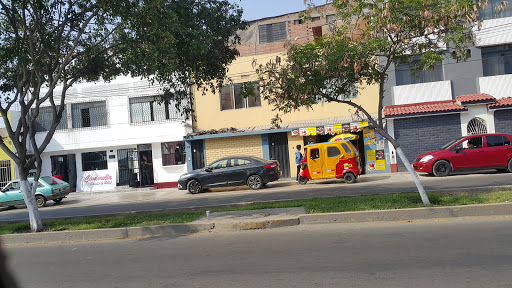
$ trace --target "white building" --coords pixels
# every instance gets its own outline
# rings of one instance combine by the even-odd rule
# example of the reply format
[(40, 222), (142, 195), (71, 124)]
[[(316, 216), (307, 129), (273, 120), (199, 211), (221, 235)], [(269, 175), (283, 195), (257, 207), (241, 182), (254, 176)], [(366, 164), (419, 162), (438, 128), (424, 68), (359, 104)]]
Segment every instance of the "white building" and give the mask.
[[(74, 85), (66, 94), (66, 110), (53, 138), (42, 155), (42, 175), (59, 174), (75, 188), (77, 192), (107, 190), (113, 189), (117, 186), (147, 184), (141, 183), (140, 160), (144, 155), (153, 163), (150, 173), (152, 177), (148, 180), (158, 188), (176, 187), (179, 176), (186, 171), (185, 149), (182, 137), (191, 131), (190, 120), (186, 120), (178, 112), (173, 103), (161, 103), (154, 97), (162, 94), (162, 86), (152, 85), (146, 80), (141, 80), (128, 77), (121, 77), (109, 83), (86, 83)], [(52, 116), (49, 108), (41, 108), (35, 141), (40, 145), (52, 121)], [(59, 95), (59, 91), (55, 91), (55, 95)]]

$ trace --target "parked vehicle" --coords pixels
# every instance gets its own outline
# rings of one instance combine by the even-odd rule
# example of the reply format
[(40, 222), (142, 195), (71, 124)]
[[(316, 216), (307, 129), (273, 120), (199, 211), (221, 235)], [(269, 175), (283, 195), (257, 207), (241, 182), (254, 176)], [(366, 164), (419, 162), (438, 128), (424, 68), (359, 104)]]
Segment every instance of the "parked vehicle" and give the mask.
[[(44, 176), (39, 178), (38, 185), (35, 196), (37, 206), (41, 207), (45, 206), (48, 200), (52, 200), (56, 203), (58, 203), (71, 192), (70, 186), (67, 182), (51, 176)], [(0, 206), (7, 206), (11, 207), (17, 205), (21, 205), (25, 204), (20, 188), (20, 180), (12, 180), (0, 191)], [(32, 184), (34, 180), (32, 177), (27, 180)]]
[(299, 174), (299, 183), (304, 185), (310, 180), (318, 179), (343, 178), (346, 183), (353, 183), (361, 173), (361, 167), (358, 150), (348, 141), (337, 141), (335, 142), (330, 142), (307, 145), (305, 148), (304, 158), (301, 162), (302, 170)]
[(442, 177), (448, 175), (453, 171), (475, 169), (496, 169), (501, 172), (512, 171), (512, 135), (504, 134), (481, 134), (479, 135), (473, 135), (457, 138), (442, 146), (437, 150), (421, 154), (416, 159), (413, 164), (415, 171), (427, 173)]
[(278, 180), (281, 174), (278, 160), (267, 160), (262, 158), (250, 156), (232, 156), (218, 159), (203, 169), (195, 170), (191, 172), (183, 174), (178, 181), (178, 189), (184, 190), (187, 189), (190, 193), (195, 194), (200, 192), (206, 188), (211, 188), (231, 186), (241, 186), (246, 185), (253, 189), (259, 189), (269, 182)]

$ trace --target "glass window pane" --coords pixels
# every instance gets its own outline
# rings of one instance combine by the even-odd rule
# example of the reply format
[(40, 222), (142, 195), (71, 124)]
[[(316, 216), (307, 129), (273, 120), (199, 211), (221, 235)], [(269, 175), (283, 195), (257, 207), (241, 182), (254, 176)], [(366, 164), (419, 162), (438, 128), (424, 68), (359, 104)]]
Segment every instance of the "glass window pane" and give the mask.
[(248, 107), (257, 107), (261, 106), (261, 99), (259, 83), (252, 83), (256, 85), (254, 88), (254, 96), (249, 96), (247, 100), (248, 100)]
[(235, 109), (239, 109), (246, 108), (246, 98), (244, 97), (243, 96), (241, 92), (242, 92), (242, 85), (240, 84), (236, 84), (234, 85), (235, 103)]
[(221, 110), (227, 110), (234, 109), (232, 86), (230, 85), (226, 85), (228, 86), (223, 86), (221, 90)]
[(337, 157), (341, 155), (341, 151), (336, 147), (327, 147), (327, 156), (330, 157)]
[(503, 136), (486, 136), (487, 143), (487, 147), (493, 147), (502, 146), (504, 145)]

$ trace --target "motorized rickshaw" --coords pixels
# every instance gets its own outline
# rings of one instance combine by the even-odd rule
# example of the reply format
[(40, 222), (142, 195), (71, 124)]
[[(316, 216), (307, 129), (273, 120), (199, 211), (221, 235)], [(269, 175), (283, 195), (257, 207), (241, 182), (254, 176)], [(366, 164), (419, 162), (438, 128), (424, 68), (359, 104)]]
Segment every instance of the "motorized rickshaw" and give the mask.
[(348, 141), (337, 141), (335, 142), (331, 142), (311, 144), (304, 147), (305, 151), (303, 160), (301, 162), (301, 166), (302, 170), (299, 174), (299, 183), (303, 185), (310, 181), (308, 180), (338, 178), (343, 178), (346, 183), (353, 183), (361, 173), (361, 166), (358, 152), (352, 143)]

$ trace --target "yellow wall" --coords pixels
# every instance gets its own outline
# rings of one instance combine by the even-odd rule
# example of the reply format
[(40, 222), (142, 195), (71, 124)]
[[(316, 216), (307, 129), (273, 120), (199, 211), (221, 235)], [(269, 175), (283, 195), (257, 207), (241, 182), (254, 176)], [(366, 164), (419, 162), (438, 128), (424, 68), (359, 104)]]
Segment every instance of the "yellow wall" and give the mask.
[[(196, 126), (197, 130), (203, 130), (227, 128), (231, 127), (238, 128), (250, 127), (267, 125), (271, 124), (271, 119), (276, 115), (277, 111), (273, 111), (271, 106), (262, 99), (262, 106), (244, 109), (230, 110), (220, 111), (220, 91), (215, 94), (209, 92), (204, 95), (199, 91), (194, 91), (195, 103), (194, 107), (197, 119)], [(322, 119), (326, 119), (336, 117), (350, 116), (349, 108), (352, 112), (356, 112), (354, 108), (346, 104), (334, 103), (321, 103), (315, 105), (312, 110), (308, 111), (304, 108), (298, 111), (280, 115), (284, 123), (289, 123), (299, 121)], [(234, 83), (239, 83), (256, 80), (255, 70), (252, 66), (254, 58), (259, 63), (264, 64), (281, 53), (260, 55), (248, 57), (240, 57), (230, 65), (228, 76), (230, 76)], [(363, 106), (371, 113), (376, 113), (378, 109), (378, 85), (373, 85), (360, 89), (360, 93), (358, 97), (354, 102)]]
[[(1, 148), (0, 150), (0, 160), (9, 160), (11, 163), (11, 177), (14, 177), (14, 171), (15, 167), (14, 162)], [(13, 147), (12, 142), (10, 138), (5, 138), (3, 140), (6, 146), (12, 151), (13, 151)], [(11, 120), (10, 112), (8, 110), (8, 114), (7, 115), (9, 120)], [(2, 120), (4, 119), (0, 119), (0, 121), (4, 121)], [(1, 133), (4, 134), (8, 134), (6, 133)]]
[(290, 169), (290, 177), (294, 179), (297, 175), (296, 165), (295, 160), (295, 155), (296, 147), (297, 145), (301, 145), (301, 153), (303, 153), (304, 142), (303, 137), (293, 137), (290, 132), (289, 134), (288, 132), (288, 145), (289, 149)]
[(252, 135), (248, 136), (239, 136), (219, 138), (209, 139), (205, 139), (205, 153), (206, 161), (207, 165), (220, 158), (235, 155), (242, 155), (262, 157), (263, 153), (262, 148), (262, 144), (261, 135)]

